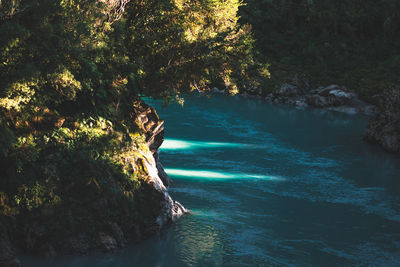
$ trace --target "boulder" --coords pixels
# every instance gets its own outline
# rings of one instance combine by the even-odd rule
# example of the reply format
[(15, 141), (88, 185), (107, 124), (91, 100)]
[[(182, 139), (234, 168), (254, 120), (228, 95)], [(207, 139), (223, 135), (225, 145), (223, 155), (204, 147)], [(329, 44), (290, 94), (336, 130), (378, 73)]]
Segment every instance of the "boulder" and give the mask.
[(98, 242), (99, 246), (103, 251), (107, 252), (111, 252), (115, 251), (118, 247), (118, 243), (114, 237), (110, 235), (103, 232), (100, 232), (98, 238)]
[(323, 108), (329, 110), (350, 114), (364, 114), (370, 116), (376, 114), (376, 107), (360, 100), (354, 92), (349, 91), (345, 86), (333, 85), (318, 88), (313, 90), (309, 90), (309, 84), (305, 82), (293, 82), (291, 83), (284, 83), (274, 92), (267, 95), (264, 99), (269, 102), (292, 105), (298, 107), (306, 107)]
[(321, 87), (310, 92), (313, 95), (318, 95), (326, 98), (327, 102), (327, 106), (335, 106), (350, 105), (352, 104), (352, 100), (356, 98), (356, 95), (353, 93), (348, 91), (345, 87), (336, 85), (332, 85), (325, 87)]
[(286, 83), (283, 83), (280, 87), (275, 93), (276, 96), (284, 96), (288, 97), (295, 96), (300, 94), (300, 90), (297, 86)]
[(327, 99), (330, 106), (336, 106), (351, 105), (352, 100), (354, 96), (353, 94), (346, 92), (342, 90), (336, 90), (338, 89), (329, 91), (329, 93)]
[(314, 107), (322, 108), (328, 106), (328, 102), (326, 98), (324, 96), (318, 95), (307, 95), (306, 98), (306, 102), (309, 106)]
[(308, 107), (308, 104), (307, 104), (305, 99), (299, 99), (295, 101), (295, 106), (302, 108)]

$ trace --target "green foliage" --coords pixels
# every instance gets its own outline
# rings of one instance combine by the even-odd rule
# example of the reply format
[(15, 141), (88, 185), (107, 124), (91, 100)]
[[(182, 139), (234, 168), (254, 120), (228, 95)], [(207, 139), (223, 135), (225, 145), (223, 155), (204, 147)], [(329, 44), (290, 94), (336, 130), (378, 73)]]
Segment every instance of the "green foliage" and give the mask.
[(400, 68), (398, 54), (400, 47), (400, 2), (395, 0), (321, 0), (317, 1), (303, 0), (247, 0), (246, 5), (241, 8), (240, 12), (243, 21), (252, 25), (257, 40), (257, 47), (260, 52), (262, 60), (271, 62), (272, 81), (292, 78), (295, 73), (305, 76), (315, 86), (332, 83), (339, 83), (344, 84), (356, 90), (367, 100), (373, 101), (372, 96), (381, 92), (388, 85), (399, 82)]
[(246, 80), (247, 71), (253, 60), (251, 52), (252, 44), (252, 38), (248, 27), (242, 27), (237, 24), (237, 11), (240, 4), (238, 0), (220, 1), (154, 1), (139, 1), (134, 5), (127, 6), (127, 15), (125, 24), (128, 30), (127, 49), (127, 54), (131, 61), (131, 72), (128, 76), (128, 86), (142, 95), (161, 97), (167, 100), (185, 92), (207, 89), (210, 85), (224, 81), (223, 85), (234, 91), (237, 84)]
[[(139, 139), (133, 139), (129, 136), (112, 128), (112, 123), (102, 118), (91, 119), (73, 123), (77, 127), (73, 130), (65, 127), (57, 128), (45, 135), (39, 136), (30, 135), (18, 138), (13, 153), (7, 158), (7, 164), (1, 166), (4, 175), (0, 181), (0, 218), (17, 218), (16, 228), (17, 233), (22, 233), (24, 227), (34, 222), (42, 222), (47, 227), (46, 238), (63, 237), (67, 236), (74, 232), (86, 231), (89, 226), (98, 229), (105, 227), (112, 221), (125, 222), (130, 220), (130, 223), (139, 222), (144, 218), (139, 218), (137, 212), (131, 212), (139, 209), (137, 201), (141, 180), (146, 178), (147, 173), (138, 173), (133, 170), (127, 171), (126, 159), (121, 151), (136, 151), (143, 140)], [(13, 229), (7, 228), (8, 234), (13, 236)], [(128, 165), (135, 164), (134, 158)], [(136, 154), (136, 159), (141, 156)]]
[(122, 225), (141, 221), (157, 212), (158, 207), (152, 207), (157, 196), (144, 196), (140, 193), (153, 190), (144, 182), (147, 175), (140, 152), (146, 149), (143, 135), (135, 121), (135, 104), (144, 96), (161, 98), (167, 101), (182, 101), (181, 95), (194, 90), (204, 90), (213, 85), (226, 86), (234, 93), (238, 86), (252, 83), (251, 75), (256, 65), (252, 56), (253, 40), (249, 26), (238, 24), (237, 10), (242, 3), (238, 0), (201, 0), (197, 1), (169, 0), (110, 0), (2, 0), (0, 4), (0, 166), (2, 172), (0, 182), (0, 232), (12, 238), (24, 234), (33, 222), (45, 224), (57, 236), (65, 234), (68, 229), (75, 233), (88, 226), (98, 230), (114, 219)]
[[(169, 99), (194, 89), (202, 90), (208, 88), (213, 82), (224, 81), (225, 85), (234, 89), (237, 83), (248, 81), (248, 69), (254, 64), (251, 53), (252, 41), (249, 27), (241, 27), (237, 22), (238, 18), (236, 14), (241, 3), (237, 0), (221, 1), (132, 1), (123, 6), (125, 13), (118, 15), (113, 14), (117, 1), (104, 2), (92, 0), (76, 1), (26, 0), (24, 1), (11, 1), (17, 5), (6, 13), (10, 16), (3, 16), (0, 22), (0, 50), (2, 61), (0, 67), (0, 104), (7, 109), (29, 109), (33, 106), (44, 106), (59, 114), (69, 114), (79, 112), (95, 111), (111, 119), (110, 110), (115, 109), (122, 115), (132, 108), (132, 100), (139, 95)], [(85, 106), (87, 110), (77, 107)]]

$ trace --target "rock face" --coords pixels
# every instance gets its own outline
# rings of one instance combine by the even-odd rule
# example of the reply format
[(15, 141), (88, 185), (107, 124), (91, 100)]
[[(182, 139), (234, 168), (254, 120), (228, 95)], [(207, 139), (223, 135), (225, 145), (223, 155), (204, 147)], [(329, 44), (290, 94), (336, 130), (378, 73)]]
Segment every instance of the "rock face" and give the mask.
[(150, 183), (154, 188), (156, 190), (162, 194), (161, 208), (159, 216), (157, 218), (157, 222), (160, 228), (168, 224), (168, 223), (176, 221), (179, 217), (188, 212), (180, 203), (175, 201), (170, 197), (166, 188), (168, 186), (172, 183), (170, 179), (164, 170), (159, 160), (159, 154), (158, 149), (164, 140), (164, 121), (160, 120), (154, 108), (143, 103), (137, 108), (137, 117), (143, 127), (144, 133), (145, 131), (146, 141), (150, 150), (149, 154), (143, 156), (145, 159), (144, 163), (148, 171)]
[(139, 122), (142, 126), (144, 131), (147, 143), (155, 161), (158, 175), (161, 180), (166, 187), (170, 186), (173, 183), (166, 173), (159, 159), (159, 153), (158, 149), (164, 141), (164, 121), (159, 118), (154, 108), (143, 103), (141, 103), (137, 108), (136, 115)]
[[(345, 113), (354, 114), (358, 113), (360, 114), (371, 115), (375, 114), (376, 110), (375, 106), (367, 104), (359, 99), (355, 93), (348, 90), (345, 87), (336, 85), (332, 85), (325, 87), (321, 87), (314, 90), (310, 90), (309, 85), (305, 82), (294, 81), (293, 84), (284, 83), (275, 91), (269, 94), (265, 98), (265, 100), (275, 103), (287, 104), (299, 107), (310, 107), (321, 108)], [(246, 92), (244, 94), (248, 96)]]
[(383, 95), (381, 97), (380, 110), (378, 114), (370, 119), (366, 130), (365, 137), (368, 141), (379, 144), (387, 151), (395, 153), (400, 153), (400, 87), (391, 87), (384, 91)]
[(374, 117), (370, 119), (365, 134), (365, 139), (373, 143), (376, 143), (380, 145), (387, 151), (395, 153), (400, 153), (400, 117), (396, 120), (392, 121), (388, 120), (383, 114), (379, 114)]

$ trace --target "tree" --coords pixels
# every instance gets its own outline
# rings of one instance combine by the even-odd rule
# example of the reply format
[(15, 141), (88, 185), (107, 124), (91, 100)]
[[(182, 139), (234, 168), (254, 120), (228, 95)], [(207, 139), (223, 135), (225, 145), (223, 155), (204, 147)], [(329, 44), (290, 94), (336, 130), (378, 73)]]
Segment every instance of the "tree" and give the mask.
[(295, 74), (306, 77), (315, 87), (332, 83), (341, 83), (357, 91), (366, 101), (374, 101), (372, 96), (381, 92), (388, 84), (398, 83), (399, 63), (400, 58), (398, 54), (400, 46), (400, 2), (395, 0), (289, 0), (245, 0), (246, 4), (240, 8), (241, 21), (252, 25), (257, 44), (257, 49), (261, 54), (260, 59), (271, 63), (272, 78), (280, 82), (290, 80)]
[[(0, 4), (0, 166), (2, 172), (0, 182), (0, 235), (22, 236), (32, 220), (45, 221), (57, 235), (71, 229), (78, 231), (80, 227), (104, 228), (109, 217), (141, 222), (140, 216), (155, 215), (147, 209), (138, 207), (141, 198), (135, 196), (145, 174), (139, 170), (133, 170), (123, 156), (135, 158), (144, 142), (143, 132), (136, 118), (136, 112), (143, 96), (161, 98), (166, 101), (181, 100), (180, 95), (195, 90), (205, 90), (212, 85), (220, 84), (235, 92), (237, 84), (246, 83), (253, 64), (252, 53), (252, 38), (249, 27), (238, 25), (237, 10), (241, 3), (237, 0), (200, 0), (196, 1), (142, 0), (2, 0)], [(108, 212), (99, 211), (87, 216), (87, 211), (92, 209), (99, 197), (110, 199)]]

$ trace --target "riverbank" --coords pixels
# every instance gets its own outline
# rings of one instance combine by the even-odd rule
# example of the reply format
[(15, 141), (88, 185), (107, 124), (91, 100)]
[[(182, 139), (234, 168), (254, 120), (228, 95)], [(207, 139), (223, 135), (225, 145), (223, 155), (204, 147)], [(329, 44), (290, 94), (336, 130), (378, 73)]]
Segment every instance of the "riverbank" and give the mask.
[[(301, 106), (309, 106), (349, 113), (367, 113), (370, 117), (374, 112), (369, 107), (365, 111), (366, 103), (377, 106), (379, 115), (373, 116), (366, 132), (366, 140), (377, 143), (387, 151), (399, 153), (399, 114), (393, 117), (385, 111), (391, 100), (381, 103), (381, 97), (395, 85), (399, 85), (400, 61), (398, 54), (400, 43), (400, 28), (394, 25), (399, 25), (399, 15), (400, 5), (398, 1), (338, 1), (331, 0), (323, 1), (290, 0), (286, 1), (265, 1), (247, 0), (238, 12), (241, 16), (240, 22), (252, 25), (255, 40), (256, 59), (266, 65), (270, 79), (259, 80), (260, 92), (245, 92), (251, 95), (261, 95), (279, 103)], [(338, 84), (340, 91), (324, 90), (330, 84)], [(287, 94), (296, 91), (297, 97)], [(298, 91), (302, 92), (302, 97), (298, 97)], [(344, 84), (347, 89), (342, 90)], [(355, 93), (356, 97), (350, 96)], [(393, 93), (392, 98), (397, 96)]]
[[(267, 102), (288, 105), (300, 108), (314, 108), (355, 115), (359, 114), (369, 118), (369, 122), (366, 128), (364, 136), (366, 141), (380, 145), (385, 150), (392, 153), (400, 153), (400, 87), (390, 87), (382, 92), (382, 94), (376, 97), (377, 105), (365, 102), (360, 99), (355, 91), (351, 91), (344, 86), (332, 85), (312, 89), (307, 81), (299, 79), (295, 76), (290, 83), (283, 83), (274, 90), (266, 90), (247, 88), (242, 89), (240, 95), (245, 98), (256, 98)], [(225, 93), (225, 91), (214, 88), (213, 93)]]
[(283, 104), (286, 104), (298, 107), (307, 107), (318, 108), (351, 114), (361, 114), (369, 116), (373, 116), (378, 112), (378, 108), (359, 99), (356, 93), (347, 89), (345, 86), (331, 85), (324, 87), (319, 87), (315, 89), (311, 89), (308, 85), (303, 84), (299, 81), (296, 80), (291, 83), (282, 83), (276, 90), (264, 95), (262, 91), (246, 90), (240, 95), (247, 97), (255, 97), (263, 99), (268, 102)]

